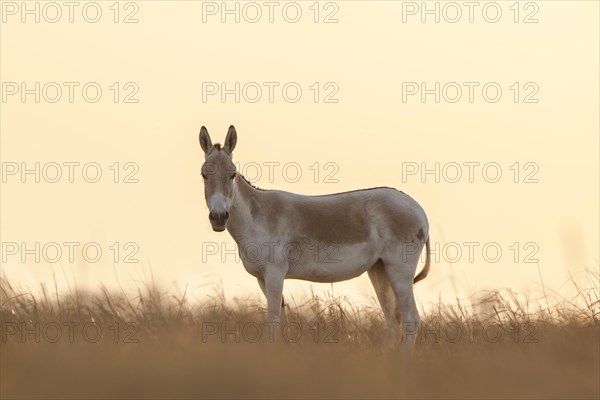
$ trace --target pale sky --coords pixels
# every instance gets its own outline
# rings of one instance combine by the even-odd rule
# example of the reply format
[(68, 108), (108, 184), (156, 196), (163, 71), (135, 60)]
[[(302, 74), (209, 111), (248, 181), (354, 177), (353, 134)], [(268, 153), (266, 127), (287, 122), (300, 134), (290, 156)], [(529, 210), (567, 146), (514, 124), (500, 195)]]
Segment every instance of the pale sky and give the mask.
[[(206, 125), (214, 141), (222, 141), (230, 123), (237, 127), (238, 143), (233, 158), (250, 179), (260, 172), (256, 186), (308, 194), (320, 194), (377, 186), (394, 186), (418, 200), (429, 216), (431, 242), (437, 251), (429, 278), (417, 285), (416, 296), (423, 302), (467, 296), (481, 290), (509, 287), (520, 293), (540, 294), (540, 273), (546, 285), (569, 297), (568, 273), (585, 282), (583, 270), (599, 267), (599, 39), (598, 2), (589, 1), (521, 3), (517, 14), (512, 2), (497, 2), (501, 15), (494, 24), (496, 6), (474, 8), (471, 24), (466, 6), (454, 24), (455, 10), (440, 1), (440, 23), (419, 9), (421, 2), (327, 2), (279, 2), (269, 23), (269, 7), (239, 2), (239, 23), (233, 14), (222, 14), (221, 2), (141, 1), (120, 9), (118, 15), (110, 2), (97, 2), (102, 17), (93, 24), (95, 8), (75, 8), (71, 24), (66, 6), (56, 23), (56, 10), (40, 4), (38, 23), (14, 2), (2, 2), (0, 75), (2, 83), (1, 123), (3, 272), (15, 283), (32, 288), (51, 280), (54, 269), (60, 288), (66, 288), (66, 279), (82, 288), (116, 285), (115, 272), (126, 289), (151, 279), (167, 289), (188, 287), (197, 299), (204, 300), (222, 282), (227, 299), (260, 293), (257, 283), (227, 251), (235, 247), (230, 235), (211, 231), (199, 171), (204, 158), (198, 143), (199, 127)], [(348, 295), (358, 300), (374, 293), (366, 276), (334, 286), (334, 293)], [(289, 281), (284, 293), (297, 295), (331, 290), (332, 286)], [(86, 263), (80, 252), (85, 243), (97, 243), (103, 252), (98, 263)], [(31, 254), (22, 262), (22, 242), (31, 250), (40, 242), (40, 263)], [(50, 243), (58, 243), (63, 252), (60, 262), (50, 263), (53, 255)], [(77, 242), (75, 262), (69, 262), (67, 242)], [(34, 170), (39, 162), (40, 182), (35, 183), (35, 174), (21, 175), (23, 167)], [(82, 170), (86, 164), (86, 179), (93, 180), (98, 167), (102, 175), (97, 183), (86, 182)], [(132, 251), (143, 264), (122, 262)], [(62, 177), (52, 184), (58, 163)], [(74, 169), (73, 182), (69, 182), (69, 164)]]

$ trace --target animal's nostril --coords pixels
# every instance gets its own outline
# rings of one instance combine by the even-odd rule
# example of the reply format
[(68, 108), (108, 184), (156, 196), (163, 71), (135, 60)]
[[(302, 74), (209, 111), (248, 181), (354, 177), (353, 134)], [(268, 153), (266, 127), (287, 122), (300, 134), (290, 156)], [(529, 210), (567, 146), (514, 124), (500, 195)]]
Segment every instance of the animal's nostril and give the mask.
[(218, 222), (221, 223), (225, 221), (229, 218), (229, 213), (226, 211), (222, 212), (210, 212), (209, 215), (209, 220), (214, 222)]

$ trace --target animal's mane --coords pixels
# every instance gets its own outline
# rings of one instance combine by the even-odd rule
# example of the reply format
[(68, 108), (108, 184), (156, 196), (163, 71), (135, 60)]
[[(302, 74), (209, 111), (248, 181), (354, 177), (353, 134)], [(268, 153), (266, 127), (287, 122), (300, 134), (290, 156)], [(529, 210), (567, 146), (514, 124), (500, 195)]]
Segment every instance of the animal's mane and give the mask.
[(215, 149), (219, 151), (223, 148), (222, 147), (220, 143), (216, 143), (213, 145), (214, 149)]
[(238, 172), (237, 175), (242, 179), (249, 185), (253, 188), (260, 191), (269, 191), (269, 189), (264, 189), (256, 186), (248, 180), (248, 179)]
[[(384, 186), (378, 186), (380, 187), (375, 187), (359, 189), (352, 190), (341, 192), (324, 194), (312, 195), (305, 195), (311, 197), (324, 197), (350, 193), (380, 189), (389, 189), (397, 191), (408, 196), (407, 194), (395, 188)], [(266, 189), (258, 187), (251, 183), (248, 179), (238, 172), (237, 175), (245, 181), (248, 185), (257, 190), (265, 192), (266, 191), (271, 191), (271, 189)]]

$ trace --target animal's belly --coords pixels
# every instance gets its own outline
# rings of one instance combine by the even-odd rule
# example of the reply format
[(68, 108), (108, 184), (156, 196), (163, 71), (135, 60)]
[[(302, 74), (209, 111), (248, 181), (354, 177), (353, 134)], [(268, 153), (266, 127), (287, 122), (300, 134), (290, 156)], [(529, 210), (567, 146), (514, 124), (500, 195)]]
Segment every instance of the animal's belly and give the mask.
[(374, 265), (378, 258), (375, 249), (365, 245), (356, 245), (354, 246), (349, 246), (328, 248), (317, 257), (303, 257), (296, 262), (290, 262), (289, 269), (286, 278), (291, 279), (298, 279), (326, 283), (342, 281), (354, 278), (362, 274)]

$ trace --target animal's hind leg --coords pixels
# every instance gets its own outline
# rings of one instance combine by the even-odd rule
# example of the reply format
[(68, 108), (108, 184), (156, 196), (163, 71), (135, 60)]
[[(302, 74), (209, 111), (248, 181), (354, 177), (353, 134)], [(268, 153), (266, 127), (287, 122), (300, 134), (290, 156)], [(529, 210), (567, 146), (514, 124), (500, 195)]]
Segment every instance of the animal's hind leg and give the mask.
[(384, 259), (384, 269), (388, 277), (397, 301), (398, 309), (400, 314), (402, 329), (402, 343), (404, 348), (408, 350), (413, 350), (420, 321), (419, 313), (416, 304), (413, 291), (413, 281), (418, 262), (418, 255), (406, 254), (398, 254), (392, 259)]
[(388, 337), (393, 339), (399, 331), (400, 323), (400, 318), (399, 311), (396, 304), (396, 299), (388, 277), (384, 269), (383, 261), (379, 260), (367, 271), (374, 288), (386, 321)]

